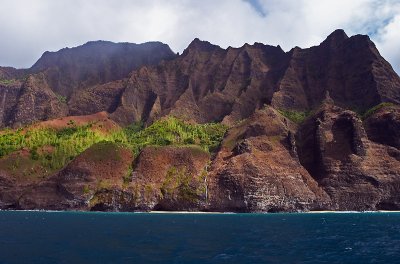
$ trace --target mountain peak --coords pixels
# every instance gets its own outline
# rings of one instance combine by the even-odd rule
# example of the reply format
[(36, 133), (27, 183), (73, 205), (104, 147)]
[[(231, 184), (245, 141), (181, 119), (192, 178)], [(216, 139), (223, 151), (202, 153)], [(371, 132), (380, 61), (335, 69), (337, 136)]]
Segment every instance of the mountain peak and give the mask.
[(327, 39), (340, 40), (348, 39), (349, 38), (348, 36), (343, 29), (337, 29), (331, 33), (327, 38)]
[(87, 43), (83, 44), (83, 46), (88, 45), (94, 45), (109, 44), (115, 44), (114, 42), (102, 40), (95, 40), (93, 41), (88, 41)]
[(334, 44), (334, 45), (338, 44), (347, 39), (349, 39), (348, 35), (347, 35), (343, 29), (337, 29), (329, 35), (323, 42), (323, 43), (327, 43)]
[(206, 51), (210, 51), (220, 47), (211, 43), (207, 41), (203, 41), (198, 38), (195, 38), (184, 51), (183, 53), (185, 54), (190, 51), (193, 50)]

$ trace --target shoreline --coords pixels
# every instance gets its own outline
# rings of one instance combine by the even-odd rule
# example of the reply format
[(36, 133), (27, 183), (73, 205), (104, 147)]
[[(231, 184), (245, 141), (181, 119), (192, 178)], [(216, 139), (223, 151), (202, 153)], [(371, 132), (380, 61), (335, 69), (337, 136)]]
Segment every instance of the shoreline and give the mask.
[(391, 211), (385, 210), (367, 211), (331, 211), (325, 210), (327, 211), (315, 211), (303, 212), (306, 213), (314, 214), (323, 213), (400, 213), (400, 211), (399, 210), (395, 210)]
[(248, 215), (255, 214), (271, 215), (280, 214), (333, 214), (351, 214), (355, 213), (359, 214), (368, 213), (400, 213), (400, 210), (389, 211), (389, 210), (364, 211), (331, 211), (327, 210), (315, 211), (293, 212), (276, 212), (272, 213), (268, 212), (220, 212), (190, 211), (90, 211), (68, 210), (40, 210), (42, 209), (34, 210), (1, 210), (0, 208), (0, 212), (35, 212), (58, 213), (99, 213), (108, 214), (106, 213), (114, 214), (118, 213), (125, 214), (204, 214), (202, 215), (213, 214), (223, 215), (226, 214), (250, 214)]

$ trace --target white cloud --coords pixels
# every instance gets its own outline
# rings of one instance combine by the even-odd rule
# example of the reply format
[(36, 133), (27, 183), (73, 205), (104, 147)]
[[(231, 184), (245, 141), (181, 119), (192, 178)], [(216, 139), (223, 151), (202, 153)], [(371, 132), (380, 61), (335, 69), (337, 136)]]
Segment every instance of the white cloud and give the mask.
[(381, 53), (392, 65), (395, 70), (400, 74), (400, 17), (400, 13), (390, 20), (388, 24), (379, 30), (378, 37), (376, 41), (377, 46)]
[[(200, 1), (190, 0), (78, 0), (0, 0), (0, 65), (8, 65), (20, 67), (30, 67), (45, 50), (57, 50), (64, 47), (80, 45), (88, 41), (101, 39), (119, 42), (132, 42), (139, 43), (154, 40), (158, 40), (169, 44), (173, 50), (181, 52), (195, 37), (206, 40), (224, 47), (231, 46), (241, 46), (245, 43), (261, 42), (273, 45), (281, 45), (286, 51), (294, 46), (307, 47), (318, 44), (337, 28), (344, 28), (349, 35), (369, 33), (382, 53), (396, 69), (400, 72), (400, 54), (398, 50), (400, 42), (400, 0), (251, 0), (204, 0)], [(258, 2), (254, 7), (251, 2)]]

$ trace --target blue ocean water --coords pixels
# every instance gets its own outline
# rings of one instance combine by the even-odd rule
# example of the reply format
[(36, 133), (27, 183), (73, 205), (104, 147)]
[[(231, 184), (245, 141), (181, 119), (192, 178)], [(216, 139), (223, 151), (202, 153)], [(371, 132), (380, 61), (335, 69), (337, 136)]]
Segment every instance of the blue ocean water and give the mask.
[(400, 263), (400, 213), (334, 213), (312, 214), (159, 214), (137, 213), (105, 213), (0, 211), (0, 263), (188, 263)]

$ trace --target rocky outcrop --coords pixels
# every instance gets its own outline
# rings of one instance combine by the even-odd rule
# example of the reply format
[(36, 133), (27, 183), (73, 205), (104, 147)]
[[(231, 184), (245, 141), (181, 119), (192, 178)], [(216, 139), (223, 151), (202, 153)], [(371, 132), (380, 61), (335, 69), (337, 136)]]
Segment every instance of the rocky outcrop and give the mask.
[(52, 177), (31, 187), (26, 189), (21, 197), (18, 201), (18, 209), (40, 209), (63, 210), (87, 210), (96, 205), (96, 193), (105, 190), (121, 190), (124, 182), (124, 177), (128, 176), (130, 172), (130, 168), (133, 158), (131, 151), (114, 143), (102, 142), (92, 146), (80, 155), (58, 173)]
[(342, 109), (333, 105), (323, 105), (319, 111), (304, 123), (297, 133), (297, 147), (301, 163), (331, 198), (333, 209), (338, 210), (368, 210), (387, 209), (392, 210), (400, 208), (399, 192), (400, 180), (400, 166), (399, 151), (392, 147), (371, 142), (368, 138), (361, 121), (354, 112)]
[(295, 125), (271, 108), (268, 107), (257, 112), (248, 119), (230, 130), (222, 143), (222, 147), (212, 164), (210, 175), (210, 210), (223, 211), (235, 211), (250, 212), (265, 211), (269, 212), (282, 211), (313, 210), (324, 208), (329, 208), (330, 199), (325, 192), (302, 166), (298, 160), (294, 136)]
[(2, 210), (11, 209), (15, 209), (17, 206), (17, 202), (19, 198), (22, 193), (22, 190), (16, 186), (15, 179), (14, 179), (4, 171), (0, 171), (0, 209)]
[(10, 67), (0, 67), (0, 126), (17, 126), (29, 124), (36, 121), (41, 121), (62, 116), (92, 114), (102, 111), (114, 112), (119, 103), (122, 92), (125, 88), (125, 82), (120, 80), (127, 77), (134, 70), (144, 65), (154, 65), (161, 61), (175, 58), (176, 56), (167, 45), (159, 42), (151, 42), (142, 44), (116, 43), (102, 41), (88, 43), (75, 48), (66, 48), (56, 52), (45, 52), (39, 60), (29, 69), (18, 70)]
[(286, 65), (287, 56), (281, 48), (265, 45), (258, 43), (254, 45), (246, 45), (240, 48), (230, 48), (226, 50), (196, 38), (184, 52), (181, 56), (171, 61), (165, 62), (153, 67), (144, 67), (133, 73), (122, 96), (120, 105), (113, 114), (114, 119), (126, 124), (142, 119), (146, 120), (150, 117), (150, 113), (156, 109), (161, 116), (169, 114), (185, 119), (202, 123), (209, 122), (220, 122), (231, 123), (249, 116), (257, 109), (270, 101), (277, 82)]
[[(84, 115), (104, 111), (112, 112), (112, 118), (123, 126), (138, 121), (149, 123), (162, 116), (171, 115), (201, 123), (212, 122), (221, 122), (231, 124), (248, 117), (265, 104), (269, 104), (278, 109), (307, 111), (319, 106), (327, 91), (339, 106), (362, 112), (381, 102), (400, 103), (400, 79), (390, 66), (380, 55), (375, 46), (367, 36), (360, 35), (349, 37), (341, 30), (337, 30), (318, 46), (305, 49), (295, 48), (285, 53), (281, 48), (257, 43), (236, 48), (223, 49), (208, 42), (195, 39), (180, 56), (176, 56), (167, 45), (157, 42), (141, 44), (115, 43), (101, 41), (93, 42), (71, 49), (66, 48), (56, 52), (46, 52), (27, 73), (39, 73), (48, 87), (69, 106), (68, 115)], [(24, 122), (20, 120), (9, 120), (10, 124)], [(8, 74), (15, 73), (11, 70), (2, 70)], [(40, 114), (38, 118), (47, 118), (46, 114)], [(30, 97), (35, 97), (37, 93), (33, 93)], [(40, 98), (31, 100), (40, 101)]]
[(365, 129), (367, 133), (369, 139), (375, 142), (382, 144), (391, 146), (400, 149), (400, 107), (397, 105), (386, 105), (376, 111), (366, 118), (364, 122)]
[[(210, 158), (208, 153), (196, 146), (176, 147), (148, 147), (143, 150), (132, 165), (133, 157), (131, 151), (113, 143), (102, 142), (94, 145), (80, 155), (54, 176), (40, 182), (23, 187), (11, 182), (9, 178), (0, 178), (2, 190), (0, 198), (0, 208), (28, 209), (68, 210), (134, 211), (163, 210), (197, 210), (204, 209), (206, 205), (207, 186), (206, 177), (206, 168)], [(11, 187), (20, 186), (11, 192)]]
[(47, 120), (68, 115), (68, 108), (66, 102), (57, 94), (50, 87), (43, 73), (33, 75), (29, 76), (23, 85), (19, 93), (17, 101), (13, 109), (9, 122), (15, 126), (19, 126), (25, 124), (31, 124), (38, 121)]
[(28, 74), (28, 70), (24, 69), (18, 69), (11, 67), (1, 67), (0, 65), (0, 81), (3, 80), (16, 80), (21, 79)]
[(257, 43), (236, 48), (223, 49), (207, 42), (195, 39), (179, 58), (155, 66), (145, 67), (133, 73), (121, 98), (120, 105), (114, 113), (112, 118), (126, 124), (143, 119), (147, 120), (153, 108), (157, 108), (160, 115), (172, 114), (181, 118), (198, 122), (222, 122), (229, 124), (248, 117), (256, 110), (262, 108), (265, 103), (270, 104), (277, 109), (308, 111), (318, 106), (324, 99), (327, 91), (339, 106), (360, 111), (364, 111), (381, 102), (389, 102), (400, 103), (400, 79), (389, 64), (381, 57), (375, 46), (367, 36), (358, 35), (349, 38), (342, 30), (337, 30), (318, 46), (305, 49), (295, 48), (286, 53), (280, 48)]
[(175, 56), (165, 44), (149, 43), (141, 45), (92, 42), (76, 48), (46, 54), (29, 70), (18, 70), (11, 68), (0, 68), (0, 125), (20, 126), (45, 120), (33, 126), (57, 130), (85, 125), (101, 133), (110, 133), (139, 120), (146, 126), (168, 114), (194, 123), (221, 122), (230, 126), (220, 146), (209, 153), (197, 146), (146, 146), (135, 158), (129, 149), (118, 144), (104, 142), (93, 145), (59, 171), (44, 171), (27, 147), (2, 153), (0, 160), (0, 209), (37, 209), (118, 211), (183, 210), (258, 212), (328, 210), (400, 210), (400, 78), (382, 57), (368, 37), (360, 35), (349, 37), (341, 30), (337, 30), (318, 46), (305, 49), (295, 48), (286, 53), (280, 48), (257, 43), (237, 48), (224, 49), (196, 38), (180, 56)]
[(136, 159), (133, 165), (133, 170), (125, 177), (123, 186), (118, 188), (103, 188), (96, 191), (93, 197), (90, 201), (90, 210), (109, 211), (121, 211), (180, 210), (204, 210), (207, 192), (205, 178), (206, 180), (206, 172), (205, 170), (209, 160), (209, 154), (197, 147), (193, 146), (187, 146), (177, 147), (167, 146), (165, 147), (146, 147)]
[(307, 49), (294, 48), (288, 54), (290, 58), (285, 74), (281, 78), (277, 89), (271, 101), (272, 107), (299, 110), (312, 109), (318, 106), (325, 97), (327, 90), (337, 105), (359, 111), (364, 111), (382, 102), (393, 102), (400, 103), (400, 79), (388, 62), (381, 57), (373, 42), (366, 35), (357, 35), (349, 38), (343, 30), (337, 30), (318, 46)]
[(170, 147), (146, 147), (137, 158), (135, 162), (130, 185), (136, 195), (136, 200), (137, 208), (144, 210), (199, 210), (204, 208), (207, 197), (207, 168), (210, 158), (209, 154), (197, 146), (175, 147)]
[(22, 83), (18, 81), (16, 81), (9, 84), (1, 84), (0, 82), (0, 128), (11, 124), (10, 121), (12, 117), (14, 114), (14, 108), (17, 103), (17, 100), (21, 90), (21, 87)]
[(13, 111), (20, 93), (23, 81), (23, 77), (25, 73), (25, 70), (20, 70), (10, 67), (0, 67), (0, 128), (10, 125), (10, 120), (13, 114)]
[[(295, 124), (269, 106), (255, 112), (252, 116), (229, 129), (216, 153), (212, 155), (195, 146), (183, 146), (145, 147), (134, 161), (131, 151), (117, 144), (104, 142), (93, 145), (53, 176), (41, 178), (41, 173), (30, 158), (28, 150), (18, 151), (0, 159), (0, 208), (5, 209), (99, 210), (108, 211), (187, 210), (249, 212), (266, 212), (324, 210), (398, 210), (400, 206), (399, 186), (400, 164), (400, 151), (395, 147), (370, 140), (359, 117), (353, 112), (336, 106), (328, 99), (325, 103), (300, 125)], [(111, 130), (117, 125), (109, 120), (106, 113), (100, 113), (84, 120), (99, 120)], [(43, 122), (41, 126), (58, 129), (69, 118)], [(397, 107), (376, 111), (370, 118), (379, 119), (381, 114), (394, 112)], [(12, 165), (17, 161), (24, 166), (15, 170)], [(76, 117), (76, 122), (85, 122)], [(28, 179), (26, 173), (33, 173)]]
[(78, 47), (72, 48), (66, 48), (56, 52), (45, 52), (42, 56), (29, 70), (34, 73), (44, 72), (47, 80), (53, 91), (63, 96), (70, 97), (72, 93), (76, 90), (125, 78), (132, 71), (144, 65), (151, 65), (159, 63), (162, 59), (171, 59), (176, 56), (167, 45), (159, 42), (150, 42), (141, 44), (123, 43), (114, 43), (106, 41), (93, 41)]
[(110, 113), (114, 112), (118, 105), (119, 104), (121, 95), (125, 89), (126, 81), (122, 80), (111, 82), (104, 84), (92, 86), (87, 88), (83, 90), (79, 90), (75, 91), (68, 103), (70, 115), (87, 115), (103, 111), (106, 111)]

